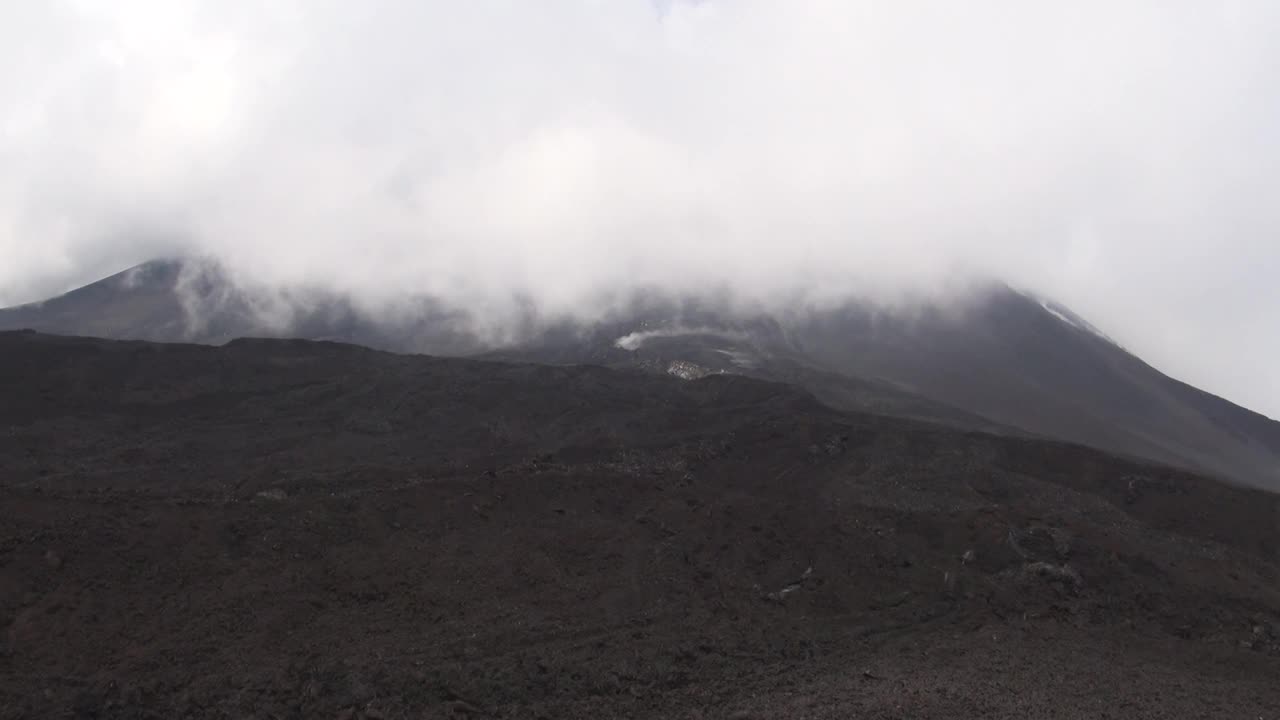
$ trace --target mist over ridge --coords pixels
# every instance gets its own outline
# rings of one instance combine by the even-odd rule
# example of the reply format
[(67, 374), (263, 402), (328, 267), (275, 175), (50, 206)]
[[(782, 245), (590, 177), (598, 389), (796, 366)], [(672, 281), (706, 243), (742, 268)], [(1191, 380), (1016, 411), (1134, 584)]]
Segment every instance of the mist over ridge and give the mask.
[(1043, 6), (1000, 2), (895, 6), (857, 2), (514, 2), (214, 3), (192, 2), (48, 3), (0, 11), (0, 306), (37, 300), (158, 256), (213, 256), (240, 286), (269, 289), (262, 311), (281, 314), (316, 292), (340, 294), (377, 315), (412, 310), (414, 297), (437, 297), (466, 310), (485, 333), (501, 338), (532, 307), (539, 317), (593, 319), (634, 292), (717, 293), (763, 305), (834, 304), (854, 296), (891, 304), (993, 279), (1055, 298), (1163, 369), (1256, 407), (1280, 413), (1276, 373), (1280, 212), (1270, 202), (1280, 109), (1271, 79), (1280, 10), (1265, 2)]

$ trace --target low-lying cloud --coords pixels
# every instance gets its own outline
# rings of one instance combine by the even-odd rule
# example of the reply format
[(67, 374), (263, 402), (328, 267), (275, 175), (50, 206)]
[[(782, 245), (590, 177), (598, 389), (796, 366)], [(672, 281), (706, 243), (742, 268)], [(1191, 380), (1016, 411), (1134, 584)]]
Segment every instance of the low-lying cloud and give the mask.
[(603, 296), (636, 287), (724, 290), (756, 300), (926, 291), (969, 276), (994, 276), (1054, 297), (1165, 370), (1279, 415), (1280, 206), (1273, 197), (1280, 184), (1279, 4), (1271, 2), (914, 2), (728, 0), (372, 1), (51, 1), (0, 6), (0, 305), (31, 300), (161, 254), (212, 254), (248, 283), (326, 286), (375, 305), (426, 293), (501, 314), (516, 298), (532, 298), (545, 313), (592, 313)]

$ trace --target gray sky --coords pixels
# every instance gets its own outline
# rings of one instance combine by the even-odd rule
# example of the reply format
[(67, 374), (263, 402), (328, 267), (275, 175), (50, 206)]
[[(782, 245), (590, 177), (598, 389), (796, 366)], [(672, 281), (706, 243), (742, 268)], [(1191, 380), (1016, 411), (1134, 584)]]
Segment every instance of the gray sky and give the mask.
[(255, 281), (325, 283), (377, 302), (405, 292), (434, 291), (466, 303), (499, 303), (514, 290), (530, 294), (551, 311), (581, 310), (602, 289), (648, 284), (681, 290), (725, 283), (743, 295), (767, 297), (806, 287), (825, 297), (934, 287), (961, 274), (991, 275), (1054, 296), (1162, 370), (1274, 416), (1280, 416), (1280, 129), (1280, 4), (1270, 0), (1078, 2), (677, 0), (371, 0), (15, 0), (0, 3), (0, 305), (35, 299), (161, 253), (208, 252)]

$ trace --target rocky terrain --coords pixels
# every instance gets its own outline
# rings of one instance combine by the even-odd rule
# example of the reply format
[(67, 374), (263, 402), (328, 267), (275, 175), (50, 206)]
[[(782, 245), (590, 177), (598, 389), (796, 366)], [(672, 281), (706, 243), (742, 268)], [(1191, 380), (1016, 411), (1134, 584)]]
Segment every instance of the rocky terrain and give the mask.
[(1065, 307), (995, 283), (939, 301), (890, 307), (855, 300), (827, 307), (763, 308), (740, 305), (722, 297), (639, 293), (591, 321), (542, 317), (532, 305), (506, 321), (500, 338), (475, 334), (485, 320), (432, 297), (404, 298), (388, 307), (371, 308), (348, 296), (321, 288), (260, 287), (235, 277), (213, 261), (171, 260), (147, 263), (43, 302), (0, 310), (0, 330), (29, 329), (66, 335), (221, 344), (241, 336), (292, 337), (342, 341), (385, 350), (556, 364), (593, 364), (690, 376), (721, 371), (801, 386), (834, 408), (945, 423), (960, 429), (1023, 433), (1084, 444), (1118, 454), (1143, 458), (1280, 492), (1280, 423), (1163, 374), (1107, 337)]
[(1070, 444), (838, 411), (793, 387), (720, 372), (690, 379), (634, 370), (504, 363), (387, 354), (344, 344), (240, 339), (221, 347), (94, 340), (13, 331), (0, 338), (0, 718), (1276, 718), (1280, 707), (1280, 497)]

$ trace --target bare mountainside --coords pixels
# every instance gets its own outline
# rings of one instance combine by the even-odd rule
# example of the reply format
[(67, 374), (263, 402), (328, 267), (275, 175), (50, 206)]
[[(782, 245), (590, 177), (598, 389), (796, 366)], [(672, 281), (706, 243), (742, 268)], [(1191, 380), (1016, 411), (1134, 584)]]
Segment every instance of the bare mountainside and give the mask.
[(833, 407), (944, 423), (956, 427), (1045, 436), (1166, 463), (1265, 488), (1280, 489), (1280, 423), (1168, 377), (1092, 329), (1068, 309), (998, 285), (952, 306), (894, 312), (856, 304), (821, 311), (780, 314), (749, 313), (707, 298), (652, 297), (635, 300), (608, 319), (588, 325), (539, 322), (533, 312), (502, 347), (495, 348), (468, 332), (467, 313), (428, 299), (408, 299), (392, 313), (373, 315), (333, 292), (250, 292), (230, 282), (215, 264), (167, 261), (146, 264), (45, 302), (0, 311), (0, 329), (30, 328), (51, 333), (171, 342), (182, 341), (219, 344), (240, 336), (293, 337), (344, 341), (392, 351), (572, 364), (588, 363), (691, 375), (725, 372), (800, 385)]
[(218, 347), (0, 333), (0, 717), (519, 718), (1065, 718), (1272, 717), (1280, 706), (1280, 497), (1060, 442), (959, 431), (933, 424), (836, 411), (791, 386), (726, 374), (691, 380), (644, 372), (394, 355), (333, 343), (244, 339)]

